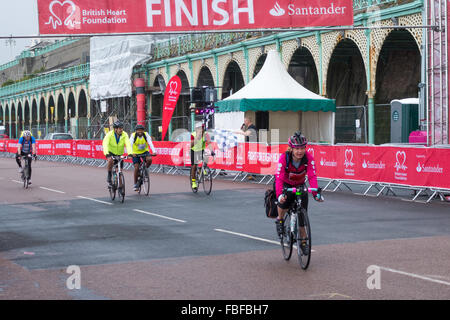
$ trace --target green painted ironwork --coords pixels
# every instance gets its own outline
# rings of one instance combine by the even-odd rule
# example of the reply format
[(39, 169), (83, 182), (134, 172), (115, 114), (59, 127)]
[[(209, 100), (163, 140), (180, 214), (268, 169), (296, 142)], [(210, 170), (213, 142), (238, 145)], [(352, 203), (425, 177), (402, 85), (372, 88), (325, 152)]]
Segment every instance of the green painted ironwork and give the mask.
[(20, 82), (1, 88), (0, 89), (0, 98), (6, 97), (38, 89), (71, 81), (82, 78), (89, 78), (90, 68), (89, 64), (83, 64), (77, 66), (54, 72), (39, 76), (32, 79)]
[(407, 1), (397, 0), (353, 0), (353, 7), (355, 11), (359, 10), (363, 10), (375, 5), (378, 6), (389, 4), (396, 4), (399, 2), (405, 2)]
[(22, 52), (19, 56), (16, 57), (16, 59), (10, 62), (0, 65), (0, 71), (10, 68), (19, 64), (21, 59), (33, 57), (37, 57), (70, 44), (74, 43), (80, 40), (79, 38), (67, 38), (62, 40), (61, 40), (47, 46), (30, 50), (26, 50)]

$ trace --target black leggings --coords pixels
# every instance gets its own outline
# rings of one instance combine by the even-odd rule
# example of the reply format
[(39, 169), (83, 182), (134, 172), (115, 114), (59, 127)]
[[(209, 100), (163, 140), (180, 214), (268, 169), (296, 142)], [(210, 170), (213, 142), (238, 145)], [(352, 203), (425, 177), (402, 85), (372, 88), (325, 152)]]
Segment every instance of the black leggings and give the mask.
[(32, 158), (27, 156), (29, 156), (29, 154), (27, 153), (23, 153), (23, 152), (19, 155), (20, 154), (16, 154), (16, 162), (20, 168), (22, 168), (21, 159), (20, 161), (19, 157), (25, 157), (26, 161), (28, 162), (29, 172), (30, 177), (31, 177), (32, 169), (31, 165), (32, 163)]
[[(293, 205), (296, 198), (295, 194), (290, 193), (287, 197), (287, 200), (282, 204), (278, 204), (278, 207), (284, 210), (284, 209), (288, 209)], [(308, 192), (302, 192), (301, 199), (301, 209), (302, 211), (307, 212), (308, 206)], [(300, 227), (304, 227), (304, 223), (302, 215), (298, 215)], [(301, 186), (297, 188), (303, 190), (303, 186)], [(288, 185), (284, 185), (284, 187), (293, 187)]]

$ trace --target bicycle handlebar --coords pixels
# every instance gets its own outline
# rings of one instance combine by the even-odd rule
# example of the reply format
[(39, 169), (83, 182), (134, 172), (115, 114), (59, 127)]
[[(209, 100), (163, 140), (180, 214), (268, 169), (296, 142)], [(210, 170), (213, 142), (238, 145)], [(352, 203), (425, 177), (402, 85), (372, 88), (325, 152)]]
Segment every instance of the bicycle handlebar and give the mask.
[[(302, 194), (304, 189), (290, 188), (284, 188), (282, 193), (283, 195), (287, 195), (287, 193), (293, 193), (297, 195), (301, 195)], [(306, 191), (312, 193), (312, 192), (316, 192), (317, 193), (316, 195), (317, 199), (315, 200), (319, 200), (323, 199), (322, 194), (321, 196), (322, 188), (307, 188)]]
[[(299, 195), (301, 195), (303, 191), (302, 189), (294, 188), (284, 188), (283, 191), (283, 193), (295, 193)], [(321, 193), (322, 189), (323, 188), (308, 188), (305, 190), (311, 193), (313, 192), (317, 192), (319, 194)]]

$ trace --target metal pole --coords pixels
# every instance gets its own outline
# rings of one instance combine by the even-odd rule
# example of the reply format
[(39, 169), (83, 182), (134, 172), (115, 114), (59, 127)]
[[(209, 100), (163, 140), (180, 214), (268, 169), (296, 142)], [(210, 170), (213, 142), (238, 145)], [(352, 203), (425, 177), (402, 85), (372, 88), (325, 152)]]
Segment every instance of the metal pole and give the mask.
[(441, 112), (440, 119), (440, 129), (441, 133), (440, 137), (440, 144), (443, 144), (444, 138), (444, 126), (443, 121), (444, 115), (443, 94), (444, 90), (443, 85), (443, 52), (444, 48), (443, 47), (442, 38), (445, 34), (442, 31), (442, 1), (439, 0), (439, 30), (441, 31), (439, 34), (439, 57), (440, 65), (439, 69), (440, 91), (440, 98), (439, 96), (440, 102), (440, 114)]
[[(445, 1), (444, 10), (445, 21), (444, 19), (445, 26), (444, 39), (445, 44), (444, 46), (445, 54), (445, 58), (444, 65), (446, 66), (445, 71), (445, 108), (447, 109), (445, 122), (447, 126), (446, 128), (447, 132), (447, 139), (446, 143), (449, 144), (450, 142), (450, 124), (448, 123), (450, 110), (449, 109), (449, 102), (448, 97), (449, 93), (448, 86), (448, 67), (449, 69), (448, 60), (448, 20), (447, 5), (447, 1)], [(442, 142), (445, 143), (445, 141)]]
[[(435, 109), (435, 103), (434, 94), (435, 96), (434, 87), (435, 74), (434, 67), (435, 69), (434, 58), (434, 32), (435, 31), (431, 30), (430, 35), (430, 60), (431, 80), (430, 78), (431, 84), (431, 93), (430, 91), (431, 103), (430, 107), (431, 115), (431, 122), (430, 126), (431, 134), (431, 145), (435, 145), (435, 122), (434, 124), (435, 118), (435, 113), (434, 115)], [(434, 16), (435, 12), (434, 7), (434, 0), (430, 0), (431, 9), (430, 13), (431, 12), (430, 18), (434, 23)]]

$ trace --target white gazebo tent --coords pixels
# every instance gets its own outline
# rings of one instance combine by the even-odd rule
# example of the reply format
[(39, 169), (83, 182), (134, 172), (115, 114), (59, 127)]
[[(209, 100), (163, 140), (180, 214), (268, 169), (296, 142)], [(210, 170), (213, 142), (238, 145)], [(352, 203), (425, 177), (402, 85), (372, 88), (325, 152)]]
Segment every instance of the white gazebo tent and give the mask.
[[(239, 91), (227, 98), (216, 103), (219, 109), (215, 116), (215, 128), (237, 130), (243, 122), (245, 112), (252, 111), (270, 111), (273, 119), (277, 119), (277, 125), (270, 129), (284, 129), (286, 133), (300, 129), (306, 135), (310, 141), (318, 141), (334, 142), (334, 114), (336, 110), (335, 101), (318, 95), (306, 89), (290, 76), (283, 64), (277, 51), (271, 50), (268, 54), (264, 65), (255, 78)], [(292, 114), (297, 115), (301, 111), (298, 123), (292, 121)], [(287, 142), (287, 136), (280, 135), (280, 142)]]

